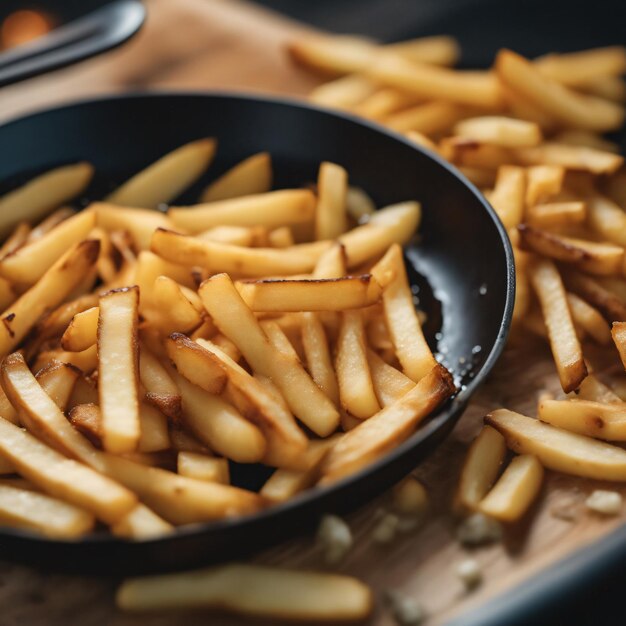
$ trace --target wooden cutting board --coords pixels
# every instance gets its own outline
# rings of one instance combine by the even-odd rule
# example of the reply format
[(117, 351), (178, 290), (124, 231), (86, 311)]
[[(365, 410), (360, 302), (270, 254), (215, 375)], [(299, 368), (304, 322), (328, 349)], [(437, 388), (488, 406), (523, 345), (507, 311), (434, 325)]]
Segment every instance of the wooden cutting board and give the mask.
[[(385, 496), (350, 517), (356, 544), (339, 569), (362, 578), (374, 588), (378, 608), (367, 624), (383, 626), (394, 623), (382, 606), (381, 597), (386, 589), (395, 589), (421, 602), (430, 616), (427, 624), (442, 624), (461, 615), (467, 615), (490, 600), (534, 578), (538, 572), (613, 531), (624, 519), (602, 519), (585, 512), (583, 503), (587, 493), (601, 485), (549, 473), (540, 501), (525, 521), (507, 530), (504, 542), (468, 551), (455, 542), (456, 521), (449, 511), (452, 494), (468, 442), (475, 436), (487, 411), (502, 406), (533, 415), (540, 390), (558, 388), (558, 382), (547, 347), (530, 339), (509, 345), (489, 381), (476, 396), (450, 438), (415, 473), (427, 486), (432, 499), (431, 512), (423, 527), (399, 536), (391, 545), (378, 546), (370, 538), (378, 509), (388, 504)], [(75, 67), (4, 89), (0, 98), (1, 121), (50, 105), (100, 94), (147, 89), (194, 89), (223, 88), (303, 95), (317, 82), (314, 77), (290, 64), (284, 53), (285, 42), (310, 30), (251, 5), (225, 0), (148, 0), (149, 20), (140, 34), (123, 48)], [(83, 626), (153, 626), (198, 625), (233, 626), (243, 622), (235, 618), (177, 614), (138, 616), (122, 614), (114, 609), (113, 594), (119, 581), (51, 575), (12, 564), (0, 563), (0, 623), (57, 626), (79, 623)], [(310, 536), (287, 544), (258, 557), (263, 562), (299, 567), (324, 568)], [(485, 582), (475, 591), (467, 594), (455, 574), (455, 565), (470, 555), (481, 563)], [(589, 353), (598, 371), (617, 365), (617, 355), (606, 365)], [(564, 510), (574, 519), (562, 519)]]

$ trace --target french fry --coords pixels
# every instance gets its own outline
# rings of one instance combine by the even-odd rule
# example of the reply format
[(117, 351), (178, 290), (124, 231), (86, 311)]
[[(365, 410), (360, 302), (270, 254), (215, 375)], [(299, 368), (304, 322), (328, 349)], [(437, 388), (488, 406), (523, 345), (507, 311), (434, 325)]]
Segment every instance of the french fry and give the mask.
[(86, 511), (73, 505), (29, 489), (22, 489), (0, 483), (0, 525), (35, 530), (50, 538), (67, 539), (79, 537), (92, 530), (94, 523), (94, 516)]
[(205, 188), (200, 197), (202, 202), (213, 202), (236, 197), (270, 192), (272, 184), (272, 167), (270, 154), (265, 151), (246, 158), (229, 170)]
[(278, 248), (286, 248), (294, 245), (295, 243), (291, 229), (287, 226), (283, 226), (269, 231), (268, 236), (268, 243), (271, 247)]
[(89, 348), (80, 352), (71, 352), (60, 350), (53, 350), (40, 352), (34, 364), (34, 369), (37, 371), (45, 367), (49, 364), (55, 362), (71, 365), (77, 368), (85, 374), (90, 374), (97, 368), (98, 364), (97, 346), (94, 344)]
[(131, 452), (136, 449), (140, 438), (140, 429), (138, 387), (138, 341), (137, 332), (139, 291), (136, 286), (106, 293), (100, 298), (97, 340), (98, 360), (98, 382), (100, 405), (102, 412), (103, 446), (106, 450), (117, 453)]
[(14, 252), (27, 242), (31, 231), (30, 225), (26, 222), (19, 222), (8, 237), (4, 241), (0, 247), (0, 259), (4, 258), (5, 256)]
[(489, 110), (501, 108), (502, 96), (496, 76), (486, 72), (463, 72), (416, 62), (411, 62), (393, 55), (382, 55), (367, 66), (366, 75), (377, 82), (400, 89), (419, 97), (481, 107)]
[(495, 485), (480, 503), (479, 508), (482, 513), (505, 522), (515, 522), (524, 515), (538, 495), (542, 484), (544, 471), (542, 466), (535, 456), (529, 455), (521, 455), (513, 459)]
[(207, 310), (222, 333), (236, 344), (254, 371), (271, 378), (279, 387), (293, 413), (319, 436), (327, 436), (335, 430), (338, 424), (339, 416), (338, 412), (331, 402), (297, 362), (290, 359), (271, 346), (253, 314), (241, 298), (228, 275), (220, 274), (202, 283), (199, 293)]
[(358, 105), (376, 92), (376, 87), (372, 82), (363, 76), (356, 74), (341, 77), (318, 86), (309, 93), (309, 99), (319, 105), (341, 109), (349, 109)]
[(592, 231), (601, 236), (602, 238), (621, 246), (626, 246), (626, 215), (619, 205), (613, 203), (610, 199), (597, 195), (592, 197), (587, 198), (588, 215), (587, 222)]
[(432, 140), (427, 137), (424, 133), (418, 131), (412, 130), (406, 131), (406, 137), (418, 145), (431, 151), (435, 153), (439, 153), (439, 149), (436, 143)]
[(196, 436), (201, 441), (219, 454), (238, 462), (247, 463), (259, 462), (264, 456), (267, 447), (264, 435), (258, 427), (247, 420), (233, 407), (219, 397), (209, 393), (187, 381), (182, 375), (175, 379), (181, 393), (182, 398), (183, 416), (182, 420)]
[(165, 276), (188, 288), (197, 288), (190, 269), (165, 260), (152, 252), (146, 250), (139, 253), (137, 260), (135, 280), (140, 289), (142, 304), (150, 292), (156, 279), (160, 276)]
[(554, 202), (539, 204), (529, 207), (527, 213), (529, 223), (533, 226), (540, 228), (548, 228), (578, 224), (583, 224), (587, 217), (587, 203), (580, 201), (570, 201), (566, 202)]
[(586, 478), (614, 481), (626, 481), (626, 451), (618, 447), (558, 428), (509, 410), (499, 409), (486, 416), (485, 421), (504, 436), (508, 447), (519, 454), (527, 454), (536, 456), (542, 465), (548, 469)]
[(153, 353), (142, 342), (139, 352), (139, 375), (141, 383), (146, 390), (145, 400), (154, 406), (165, 415), (175, 422), (180, 420), (182, 407), (182, 403), (179, 389), (167, 370)]
[(343, 621), (364, 619), (371, 613), (373, 606), (372, 594), (369, 588), (358, 580), (344, 575), (288, 570), (256, 565), (230, 564), (215, 568), (185, 573), (127, 580), (118, 591), (115, 601), (120, 609), (134, 611), (191, 608), (212, 608), (260, 618), (309, 621), (317, 623), (337, 623)]
[(587, 370), (580, 345), (573, 324), (561, 278), (554, 264), (547, 260), (535, 260), (529, 264), (529, 278), (540, 303), (544, 319), (548, 330), (549, 340), (563, 390), (567, 393), (578, 388), (587, 374)]
[(337, 379), (333, 366), (328, 340), (322, 323), (317, 315), (312, 312), (304, 312), (302, 316), (302, 339), (308, 371), (315, 382), (337, 407), (339, 403), (339, 391)]
[(127, 206), (153, 209), (157, 207), (159, 203), (167, 203), (174, 199), (196, 180), (207, 168), (211, 162), (215, 153), (217, 144), (214, 139), (207, 138), (194, 141), (177, 148), (143, 170), (121, 185), (113, 192), (107, 196), (106, 201), (112, 204)]
[(597, 378), (593, 374), (589, 374), (582, 384), (578, 392), (577, 397), (582, 400), (588, 400), (607, 404), (622, 403), (620, 396), (615, 393), (611, 388), (604, 384)]
[(533, 64), (522, 57), (508, 50), (501, 50), (497, 55), (495, 67), (498, 77), (510, 88), (563, 123), (576, 128), (600, 131), (609, 131), (621, 127), (624, 117), (624, 110), (617, 105), (595, 97), (576, 93), (566, 87), (542, 74)]
[(199, 239), (218, 242), (247, 247), (252, 247), (255, 242), (256, 233), (255, 230), (263, 227), (235, 226), (216, 226), (202, 232), (197, 235)]
[(358, 102), (352, 106), (352, 112), (361, 116), (375, 120), (380, 120), (391, 114), (409, 106), (416, 104), (420, 99), (393, 88), (388, 88), (382, 87), (368, 94)]
[(369, 418), (381, 409), (375, 393), (367, 359), (364, 327), (362, 314), (358, 311), (343, 313), (336, 349), (335, 368), (339, 389), (340, 402), (343, 408), (352, 415), (360, 419)]
[(387, 363), (372, 350), (367, 349), (367, 358), (370, 372), (375, 393), (382, 407), (387, 407), (407, 393), (415, 386), (415, 382)]
[(76, 314), (72, 319), (61, 338), (61, 345), (64, 350), (75, 352), (83, 351), (95, 344), (97, 340), (97, 333), (99, 314), (99, 307), (92, 307)]
[(584, 275), (573, 270), (563, 272), (563, 280), (568, 290), (573, 292), (599, 310), (609, 323), (618, 320), (622, 320), (626, 319), (626, 301), (608, 289), (603, 284), (592, 278)]
[(191, 233), (198, 233), (217, 226), (255, 226), (260, 225), (268, 228), (309, 222), (313, 219), (315, 210), (315, 196), (312, 191), (305, 189), (287, 189), (239, 197), (187, 207), (171, 207), (168, 211), (168, 216), (176, 229), (184, 229)]
[(318, 193), (318, 199), (315, 214), (315, 234), (317, 240), (335, 239), (345, 231), (347, 226), (346, 212), (348, 177), (346, 170), (339, 165), (324, 161), (320, 166), (317, 183)]
[(153, 326), (165, 335), (175, 332), (189, 333), (202, 324), (202, 316), (182, 291), (181, 287), (172, 279), (166, 276), (159, 276), (154, 283), (150, 299), (149, 309), (143, 312), (145, 317), (150, 310), (149, 318)]
[(36, 375), (36, 379), (44, 390), (57, 405), (61, 411), (65, 411), (68, 405), (77, 380), (80, 376), (80, 372), (72, 366), (62, 363), (53, 363), (51, 366), (40, 371)]
[(447, 131), (462, 118), (465, 112), (460, 106), (443, 100), (436, 100), (432, 102), (421, 103), (391, 114), (383, 118), (381, 122), (396, 131), (401, 132), (413, 131), (428, 135), (436, 134)]
[(581, 270), (591, 274), (606, 275), (620, 275), (624, 260), (624, 248), (610, 244), (591, 242), (585, 240), (562, 236), (521, 223), (517, 228), (523, 249), (530, 250), (549, 258), (570, 264)]
[(86, 403), (84, 404), (78, 404), (72, 407), (68, 413), (68, 418), (73, 427), (96, 447), (102, 448), (102, 417), (99, 407), (93, 403)]
[(595, 82), (599, 76), (620, 76), (626, 72), (626, 50), (620, 46), (613, 46), (563, 54), (548, 54), (535, 60), (534, 64), (541, 74), (562, 84), (572, 87), (584, 87)]
[(626, 406), (618, 404), (605, 404), (594, 401), (573, 399), (575, 400), (547, 400), (540, 402), (538, 414), (539, 419), (552, 425), (568, 431), (595, 438), (611, 441), (626, 441)]
[(559, 144), (565, 144), (590, 148), (598, 151), (619, 153), (619, 145), (605, 139), (601, 136), (589, 131), (579, 130), (568, 130), (560, 133), (554, 138), (555, 142)]
[(126, 230), (131, 236), (135, 247), (139, 250), (149, 250), (152, 234), (156, 228), (171, 228), (172, 224), (165, 214), (148, 209), (120, 207), (109, 203), (97, 202), (89, 205), (87, 210), (94, 211), (97, 216), (97, 225), (108, 232), (115, 230)]
[(460, 57), (460, 48), (458, 43), (453, 37), (445, 36), (432, 36), (428, 37), (423, 37), (411, 40), (385, 45), (383, 49), (388, 52), (401, 56), (409, 60), (436, 65), (451, 66), (455, 64)]
[(496, 480), (505, 457), (506, 451), (506, 445), (504, 437), (496, 430), (489, 426), (484, 426), (472, 443), (465, 458), (459, 481), (456, 499), (460, 506), (473, 510), (478, 509), (479, 505)]
[[(375, 278), (390, 272), (394, 279), (386, 285), (383, 295), (383, 303), (386, 321), (396, 352), (404, 373), (410, 378), (416, 382), (429, 373), (436, 362), (425, 340), (415, 309), (404, 265), (401, 248), (397, 245), (392, 245), (381, 261), (373, 268), (372, 272)], [(377, 279), (384, 284), (388, 281), (384, 278)]]
[(507, 165), (503, 165), (498, 168), (497, 176), (494, 189), (489, 198), (490, 202), (496, 211), (503, 224), (507, 230), (516, 226), (522, 221), (524, 213), (524, 203), (526, 183), (526, 178), (524, 169), (516, 166)]
[(565, 173), (565, 169), (561, 166), (553, 165), (537, 165), (527, 168), (526, 204), (530, 207), (535, 205), (540, 202), (544, 201), (560, 192), (562, 187)]
[(70, 207), (61, 207), (53, 212), (31, 229), (24, 243), (31, 243), (39, 239), (64, 221), (76, 215), (76, 211)]
[(328, 279), (344, 277), (347, 273), (347, 257), (344, 245), (339, 243), (330, 247), (319, 256), (313, 271), (313, 279)]
[(0, 277), (0, 310), (4, 310), (10, 306), (17, 298), (18, 296), (17, 292), (15, 288), (9, 281), (5, 279)]
[(613, 322), (611, 332), (614, 343), (618, 350), (622, 363), (626, 370), (626, 322)]
[(349, 276), (333, 279), (293, 280), (261, 280), (253, 282), (243, 282), (236, 285), (239, 293), (250, 309), (256, 312), (325, 311), (339, 311), (366, 307), (376, 303), (381, 297), (382, 289), (377, 280), (370, 274), (358, 276)]
[(78, 244), (62, 257), (42, 276), (40, 280), (27, 291), (2, 314), (0, 328), (0, 355), (6, 355), (23, 340), (27, 333), (32, 329), (42, 316), (45, 311), (58, 306), (79, 282), (83, 276), (96, 262), (99, 251), (99, 241), (87, 240)]
[(351, 218), (358, 223), (371, 217), (374, 213), (376, 209), (376, 205), (369, 195), (360, 187), (350, 186), (348, 189), (346, 201), (346, 209)]
[(600, 345), (608, 345), (611, 341), (611, 335), (609, 327), (606, 321), (600, 312), (578, 296), (568, 292), (567, 299), (573, 321), (580, 326)]
[(323, 465), (323, 482), (330, 482), (353, 473), (372, 462), (409, 437), (423, 418), (432, 412), (454, 393), (455, 387), (451, 376), (443, 366), (437, 364), (413, 389), (398, 400), (363, 422), (344, 436), (331, 450)]
[(4, 257), (0, 263), (0, 275), (14, 283), (25, 285), (31, 285), (38, 281), (55, 262), (70, 248), (86, 237), (95, 225), (95, 214), (88, 212), (81, 212), (60, 224), (36, 240), (23, 246), (14, 252)]
[(550, 142), (546, 142), (538, 146), (515, 149), (514, 156), (519, 163), (526, 165), (550, 165), (561, 166), (567, 169), (588, 172), (595, 174), (612, 174), (623, 164), (623, 157), (612, 153), (583, 146), (576, 146)]
[(80, 194), (88, 185), (93, 175), (93, 168), (89, 163), (81, 162), (75, 164), (59, 167), (38, 176), (22, 186), (6, 194), (0, 198), (0, 239), (4, 238), (11, 230), (17, 220), (31, 222), (36, 221), (58, 206)]
[(533, 122), (504, 117), (490, 116), (483, 117), (468, 118), (457, 123), (453, 130), (454, 134), (478, 141), (509, 148), (535, 146), (542, 142), (542, 133), (539, 125)]
[(137, 504), (131, 511), (118, 522), (110, 527), (113, 535), (120, 537), (138, 540), (147, 540), (157, 538), (170, 533), (174, 530), (173, 526), (161, 518), (147, 507), (141, 504)]
[(605, 76), (598, 78), (581, 88), (584, 92), (619, 103), (626, 103), (626, 86), (621, 78), (610, 76)]
[(177, 456), (177, 471), (181, 475), (210, 482), (216, 482), (226, 484), (230, 483), (228, 461), (223, 458), (217, 458), (192, 452), (179, 452)]

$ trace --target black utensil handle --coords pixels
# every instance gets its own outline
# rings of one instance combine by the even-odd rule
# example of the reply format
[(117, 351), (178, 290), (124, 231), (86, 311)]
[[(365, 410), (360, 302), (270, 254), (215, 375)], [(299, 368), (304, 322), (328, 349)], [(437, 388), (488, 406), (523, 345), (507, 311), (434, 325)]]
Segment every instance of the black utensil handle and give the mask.
[(4, 53), (0, 54), (0, 86), (11, 84), (56, 69), (66, 66), (113, 48), (125, 42), (138, 31), (145, 19), (146, 10), (139, 0), (116, 0), (71, 23), (61, 27), (31, 44), (26, 44)]

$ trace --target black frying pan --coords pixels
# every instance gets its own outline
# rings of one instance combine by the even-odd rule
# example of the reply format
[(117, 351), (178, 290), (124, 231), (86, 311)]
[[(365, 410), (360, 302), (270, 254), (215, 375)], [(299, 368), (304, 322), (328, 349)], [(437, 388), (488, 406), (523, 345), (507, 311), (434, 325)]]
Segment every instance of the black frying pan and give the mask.
[[(45, 169), (84, 159), (94, 164), (98, 176), (86, 195), (94, 199), (173, 148), (198, 137), (213, 136), (219, 140), (218, 157), (207, 176), (177, 202), (193, 202), (200, 187), (246, 156), (266, 149), (273, 155), (277, 187), (295, 186), (315, 180), (320, 161), (329, 160), (347, 167), (352, 182), (371, 193), (378, 206), (414, 198), (423, 202), (423, 221), (418, 239), (406, 248), (406, 260), (419, 303), (429, 316), (424, 330), (432, 347), (453, 373), (461, 391), (410, 439), (376, 463), (330, 487), (313, 489), (287, 503), (253, 516), (184, 528), (165, 538), (134, 543), (96, 534), (77, 541), (51, 541), (27, 532), (0, 530), (1, 556), (71, 571), (138, 573), (186, 567), (240, 557), (310, 529), (324, 512), (347, 512), (368, 501), (404, 476), (449, 433), (475, 390), (484, 381), (503, 348), (511, 318), (514, 296), (514, 265), (507, 235), (495, 214), (483, 197), (458, 171), (433, 154), (376, 125), (287, 100), (215, 94), (156, 94), (115, 97), (88, 101), (35, 114), (0, 127), (0, 145), (10, 147), (0, 154), (1, 193)], [(264, 466), (232, 466), (233, 483), (257, 490), (270, 473)]]

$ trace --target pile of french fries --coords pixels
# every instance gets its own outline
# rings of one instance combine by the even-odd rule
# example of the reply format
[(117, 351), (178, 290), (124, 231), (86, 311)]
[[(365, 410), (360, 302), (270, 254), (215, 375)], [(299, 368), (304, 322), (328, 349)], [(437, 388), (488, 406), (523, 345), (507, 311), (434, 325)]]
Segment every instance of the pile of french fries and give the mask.
[[(485, 417), (486, 426), (472, 445), (462, 471), (456, 503), (463, 511), (477, 511), (507, 523), (520, 519), (540, 492), (544, 468), (590, 478), (626, 481), (626, 450), (610, 442), (626, 442), (626, 395), (599, 379), (584, 356), (585, 341), (598, 344), (626, 366), (626, 174), (618, 146), (601, 134), (621, 130), (624, 121), (626, 50), (618, 46), (567, 54), (551, 54), (531, 61), (509, 50), (501, 50), (489, 71), (462, 71), (451, 69), (458, 57), (458, 44), (449, 37), (436, 37), (383, 46), (355, 37), (321, 37), (293, 43), (289, 51), (295, 61), (333, 78), (310, 93), (313, 102), (357, 114), (390, 128), (449, 160), (483, 191), (507, 229), (514, 248), (517, 278), (513, 334), (530, 333), (544, 338), (550, 346), (565, 397), (541, 397), (536, 419), (502, 409)], [(504, 469), (507, 447), (519, 455)]]
[[(348, 174), (339, 164), (321, 163), (315, 192), (307, 187), (272, 191), (272, 163), (268, 153), (253, 155), (208, 185), (197, 205), (156, 210), (159, 204), (173, 200), (208, 169), (217, 147), (214, 139), (201, 139), (179, 148), (129, 179), (105, 199), (77, 212), (63, 205), (85, 189), (93, 172), (87, 163), (51, 170), (0, 199), (3, 230), (10, 233), (0, 253), (1, 319), (0, 330), (0, 471), (11, 478), (0, 480), (0, 521), (5, 525), (28, 528), (58, 538), (77, 538), (103, 523), (114, 535), (137, 540), (169, 534), (177, 526), (249, 514), (287, 499), (316, 484), (328, 484), (363, 467), (409, 437), (423, 420), (455, 391), (451, 376), (434, 358), (424, 338), (406, 274), (401, 246), (416, 233), (421, 206), (412, 200), (376, 211), (364, 191), (349, 189)], [(229, 463), (262, 463), (277, 469), (257, 494), (230, 484)]]

